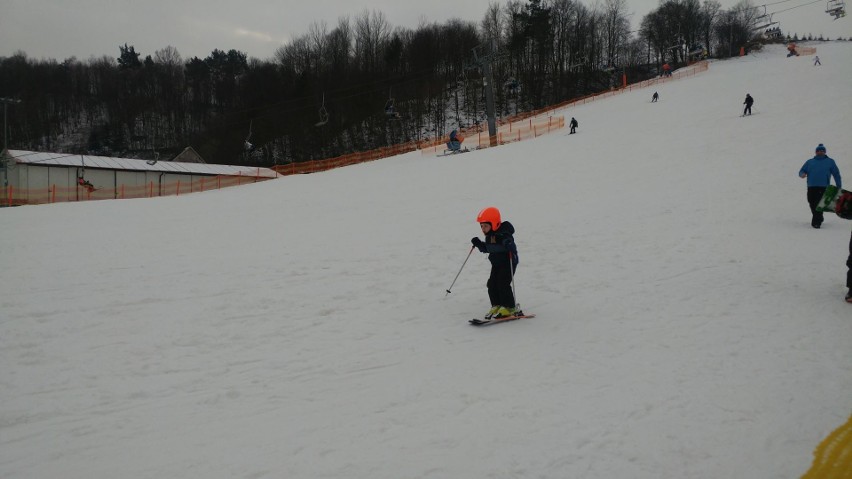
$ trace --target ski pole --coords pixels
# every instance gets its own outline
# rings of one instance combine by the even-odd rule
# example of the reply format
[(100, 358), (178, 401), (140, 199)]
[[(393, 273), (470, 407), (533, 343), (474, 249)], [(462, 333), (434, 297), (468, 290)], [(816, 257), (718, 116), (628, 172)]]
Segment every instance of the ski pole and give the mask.
[(516, 291), (515, 287), (514, 272), (513, 256), (510, 250), (509, 254), (509, 264), (510, 268), (511, 280), (512, 291), (515, 302), (515, 308), (519, 308), (519, 303), (517, 299)]
[(451, 293), (451, 289), (455, 283), (465, 265), (469, 258), (475, 246), (472, 246), (466, 258), (458, 272), (449, 288), (446, 291), (447, 294)]

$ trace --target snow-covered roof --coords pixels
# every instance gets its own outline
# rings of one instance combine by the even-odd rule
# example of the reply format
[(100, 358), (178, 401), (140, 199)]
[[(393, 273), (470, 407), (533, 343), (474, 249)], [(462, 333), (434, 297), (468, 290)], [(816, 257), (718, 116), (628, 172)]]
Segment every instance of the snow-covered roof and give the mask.
[(129, 170), (136, 171), (149, 171), (184, 174), (243, 176), (274, 178), (279, 175), (271, 169), (245, 166), (225, 165), (161, 161), (151, 164), (147, 160), (98, 156), (16, 150), (8, 150), (8, 154), (17, 164), (81, 167), (96, 169)]

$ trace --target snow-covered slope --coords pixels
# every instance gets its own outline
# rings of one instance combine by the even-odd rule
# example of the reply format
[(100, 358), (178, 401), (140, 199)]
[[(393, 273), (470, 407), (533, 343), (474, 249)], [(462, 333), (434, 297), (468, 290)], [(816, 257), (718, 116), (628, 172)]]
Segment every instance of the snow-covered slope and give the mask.
[[(782, 47), (713, 65), (699, 77), (662, 84), (659, 103), (650, 103), (653, 90), (632, 92), (561, 112), (580, 121), (578, 135), (558, 134), (445, 159), (411, 154), (318, 174), (294, 176), (262, 184), (178, 197), (0, 209), (0, 478), (639, 478), (798, 477), (809, 467), (814, 446), (852, 413), (852, 306), (842, 301), (851, 223), (829, 215), (821, 230), (811, 229), (804, 184), (796, 172), (820, 142), (851, 179), (852, 43), (816, 44), (823, 65), (815, 68), (810, 57), (786, 58)], [(487, 310), (487, 258), (474, 252), (449, 295), (445, 293), (468, 253), (479, 209), (494, 205), (516, 226), (521, 263), (515, 280), (518, 301), (538, 318), (481, 329), (466, 323)], [(739, 117), (746, 92), (756, 97), (753, 117)]]

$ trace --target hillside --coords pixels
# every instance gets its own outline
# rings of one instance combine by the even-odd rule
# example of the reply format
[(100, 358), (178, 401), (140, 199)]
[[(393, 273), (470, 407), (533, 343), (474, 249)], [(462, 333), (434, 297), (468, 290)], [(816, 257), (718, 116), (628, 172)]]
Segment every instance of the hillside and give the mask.
[[(563, 133), (453, 157), (431, 158), (417, 152), (318, 174), (291, 176), (261, 184), (183, 196), (0, 209), (0, 364), (0, 478), (35, 478), (635, 478), (799, 477), (809, 468), (815, 446), (852, 413), (852, 306), (843, 301), (851, 222), (829, 215), (821, 230), (813, 230), (798, 169), (821, 142), (852, 183), (852, 139), (848, 133), (852, 99), (852, 44), (815, 44), (823, 66), (813, 67), (811, 57), (785, 58), (783, 46), (738, 59), (712, 63), (709, 72), (659, 86), (660, 102), (650, 103), (653, 90), (635, 91), (560, 112), (581, 122), (577, 135)], [(521, 263), (516, 278), (517, 299), (536, 318), (485, 328), (470, 327), (466, 320), (486, 313), (488, 261), (475, 252), (449, 295), (445, 292), (467, 256), (479, 209), (494, 205), (515, 225)], [(756, 98), (753, 117), (739, 117), (746, 92)]]

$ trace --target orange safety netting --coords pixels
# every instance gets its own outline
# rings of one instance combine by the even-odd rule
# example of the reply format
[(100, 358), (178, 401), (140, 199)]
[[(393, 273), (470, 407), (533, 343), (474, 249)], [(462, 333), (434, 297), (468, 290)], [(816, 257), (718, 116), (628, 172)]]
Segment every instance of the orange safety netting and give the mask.
[[(464, 130), (467, 142), (463, 147), (484, 148), (534, 138), (565, 127), (565, 120), (563, 116), (556, 117), (535, 118), (529, 117), (517, 120), (501, 122), (496, 135), (492, 141), (487, 131), (482, 128)], [(441, 153), (446, 147), (447, 139), (439, 139), (421, 143), (421, 154), (432, 154)]]
[(69, 187), (61, 187), (54, 184), (47, 188), (36, 188), (26, 189), (10, 186), (2, 187), (1, 191), (0, 206), (11, 206), (68, 202), (114, 199), (146, 198), (162, 196), (177, 196), (185, 194), (242, 185), (272, 179), (267, 177), (253, 176), (211, 176), (197, 178), (190, 181), (179, 181), (171, 183), (161, 184), (150, 182), (145, 185), (120, 185), (116, 188), (105, 188), (91, 189), (83, 186)]
[(282, 175), (302, 174), (319, 172), (350, 165), (371, 161), (414, 151), (418, 148), (418, 142), (408, 142), (403, 144), (395, 145), (367, 151), (348, 154), (333, 158), (294, 163), (286, 165), (280, 165), (271, 167), (271, 169)]

